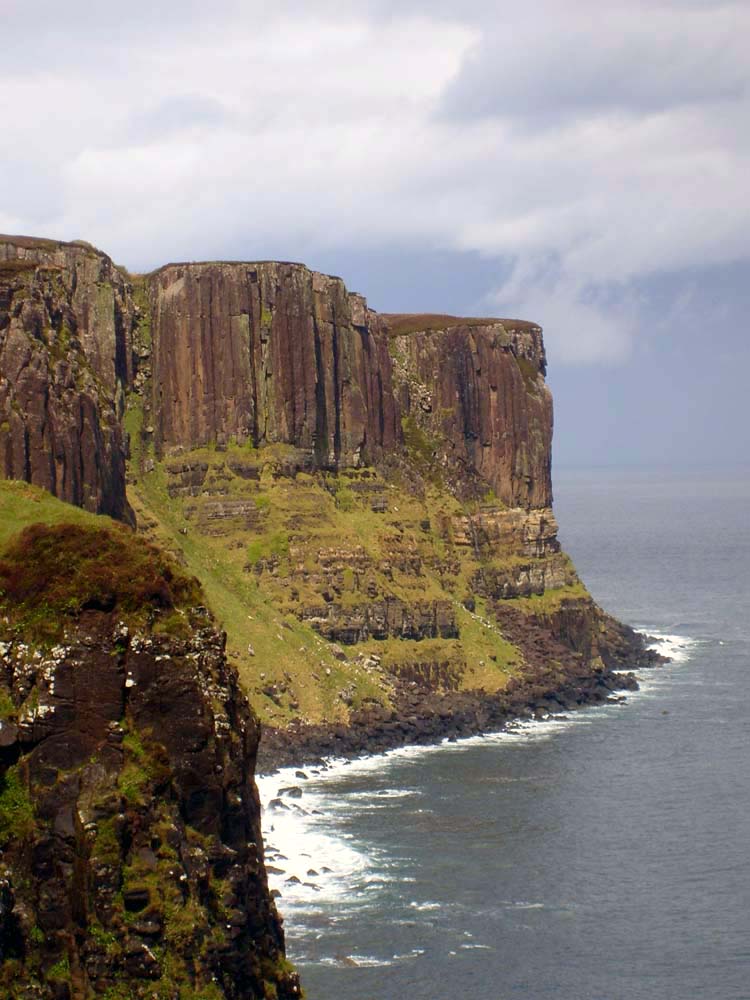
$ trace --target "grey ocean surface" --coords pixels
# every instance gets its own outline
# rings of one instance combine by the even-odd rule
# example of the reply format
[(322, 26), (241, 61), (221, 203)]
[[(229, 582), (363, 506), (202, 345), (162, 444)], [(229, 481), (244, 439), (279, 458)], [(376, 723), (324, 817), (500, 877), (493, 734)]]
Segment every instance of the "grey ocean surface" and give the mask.
[[(290, 956), (299, 966), (309, 1000), (438, 1000), (529, 997), (562, 1000), (737, 1000), (750, 997), (750, 732), (748, 717), (750, 661), (750, 470), (673, 473), (643, 470), (557, 471), (555, 507), (562, 541), (598, 602), (627, 622), (668, 639), (676, 662), (643, 675), (643, 689), (622, 704), (584, 710), (566, 720), (529, 725), (512, 734), (426, 750), (411, 750), (309, 776), (294, 819), (267, 817), (269, 857), (284, 873), (277, 876)], [(264, 779), (263, 798), (271, 796), (278, 779)], [(307, 887), (285, 881), (295, 871)]]

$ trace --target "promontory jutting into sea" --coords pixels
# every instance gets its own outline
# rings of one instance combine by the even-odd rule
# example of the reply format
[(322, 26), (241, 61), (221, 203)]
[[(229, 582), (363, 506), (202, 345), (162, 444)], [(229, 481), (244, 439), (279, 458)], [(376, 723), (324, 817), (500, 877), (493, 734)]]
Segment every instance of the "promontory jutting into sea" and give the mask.
[[(741, 1000), (740, 961), (748, 917), (740, 902), (748, 815), (735, 804), (744, 739), (736, 699), (748, 658), (748, 634), (740, 613), (748, 543), (746, 476), (681, 483), (605, 475), (562, 480), (562, 533), (600, 608), (558, 540), (551, 481), (552, 406), (541, 327), (525, 320), (375, 312), (342, 281), (290, 262), (175, 263), (134, 275), (88, 243), (0, 235), (0, 988), (12, 1000), (256, 1000), (346, 998), (535, 997), (680, 1000), (689, 995)], [(696, 564), (712, 581), (709, 597), (697, 601)], [(734, 543), (717, 562), (716, 523)], [(722, 795), (710, 775), (722, 759)], [(669, 560), (653, 558), (669, 542)]]

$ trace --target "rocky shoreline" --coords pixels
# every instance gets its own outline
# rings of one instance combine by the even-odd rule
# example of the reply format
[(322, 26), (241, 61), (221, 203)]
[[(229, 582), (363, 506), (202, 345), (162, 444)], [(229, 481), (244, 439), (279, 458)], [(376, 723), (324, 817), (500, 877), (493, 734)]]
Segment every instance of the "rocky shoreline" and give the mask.
[(260, 775), (267, 775), (283, 767), (299, 767), (320, 765), (330, 758), (353, 758), (378, 754), (402, 746), (432, 744), (501, 730), (519, 719), (540, 718), (618, 699), (617, 692), (639, 690), (634, 670), (661, 666), (670, 660), (649, 647), (644, 636), (627, 628), (627, 642), (604, 667), (583, 669), (570, 664), (563, 669), (540, 667), (522, 680), (513, 679), (506, 689), (496, 695), (479, 691), (439, 693), (415, 681), (395, 683), (392, 709), (368, 705), (353, 715), (349, 725), (307, 725), (297, 722), (284, 729), (263, 727), (255, 771)]

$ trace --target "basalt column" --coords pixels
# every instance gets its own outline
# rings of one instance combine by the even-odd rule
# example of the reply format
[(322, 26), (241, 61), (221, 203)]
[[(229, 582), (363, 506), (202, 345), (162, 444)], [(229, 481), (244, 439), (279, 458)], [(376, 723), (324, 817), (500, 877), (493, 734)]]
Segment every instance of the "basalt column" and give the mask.
[(363, 298), (347, 292), (342, 280), (315, 273), (298, 264), (267, 263), (170, 264), (150, 277), (153, 339), (153, 405), (156, 450), (160, 456), (178, 447), (250, 442), (258, 446), (283, 442), (305, 451), (316, 467), (337, 468), (375, 461), (400, 439), (400, 425), (392, 388), (387, 336), (379, 320), (371, 321)]
[(395, 376), (399, 401), (406, 418), (423, 431), (434, 444), (444, 464), (454, 469), (454, 477), (478, 481), (476, 489), (491, 487), (498, 500), (511, 507), (549, 508), (552, 501), (551, 478), (552, 398), (544, 380), (546, 365), (541, 328), (525, 321), (455, 320), (445, 316), (438, 327), (430, 317), (385, 317), (392, 329)]
[(135, 313), (128, 282), (108, 257), (86, 244), (0, 236), (0, 476), (33, 482), (66, 501), (93, 511), (128, 520), (130, 515), (125, 496), (125, 451), (122, 424), (124, 390), (132, 378), (131, 332)]

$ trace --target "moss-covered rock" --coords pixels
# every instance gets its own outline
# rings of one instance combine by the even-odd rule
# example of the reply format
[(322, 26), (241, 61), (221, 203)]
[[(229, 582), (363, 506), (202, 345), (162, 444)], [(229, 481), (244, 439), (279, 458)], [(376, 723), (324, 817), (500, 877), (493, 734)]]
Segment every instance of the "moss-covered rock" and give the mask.
[[(0, 993), (14, 1000), (114, 997), (173, 1000), (260, 1000), (270, 995), (286, 1000), (302, 995), (296, 975), (284, 958), (282, 928), (265, 881), (258, 798), (252, 777), (260, 730), (225, 656), (224, 641), (201, 602), (199, 586), (162, 554), (121, 525), (63, 524), (29, 526), (5, 546), (0, 567), (0, 701)], [(176, 613), (185, 621), (181, 635), (165, 634), (159, 625)], [(54, 623), (55, 643), (33, 641), (35, 632), (50, 640), (51, 631), (36, 628), (43, 615)]]

